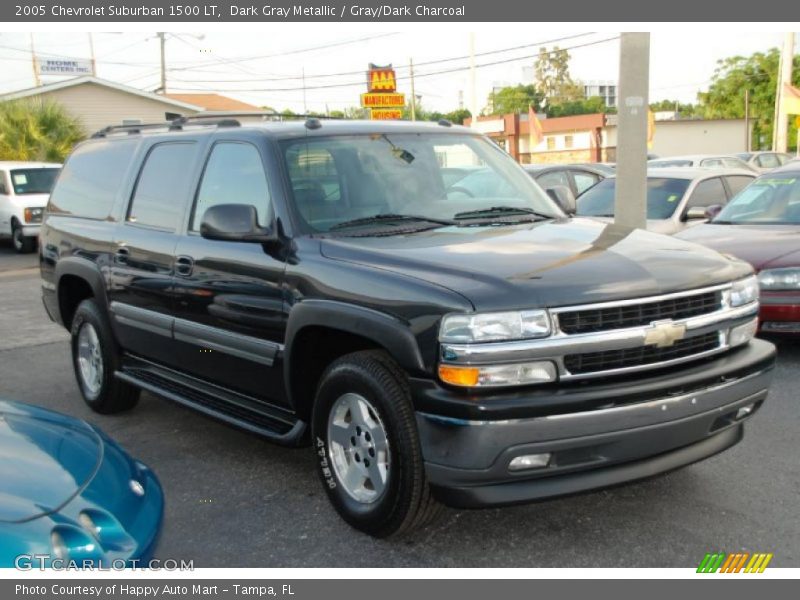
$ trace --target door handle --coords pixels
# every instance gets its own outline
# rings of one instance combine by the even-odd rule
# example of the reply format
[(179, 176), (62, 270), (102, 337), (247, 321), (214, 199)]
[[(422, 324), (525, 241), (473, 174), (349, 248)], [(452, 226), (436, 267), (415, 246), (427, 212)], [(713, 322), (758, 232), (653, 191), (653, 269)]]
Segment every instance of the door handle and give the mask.
[(193, 268), (193, 258), (186, 256), (178, 256), (175, 260), (175, 270), (177, 274), (183, 276), (187, 276), (191, 275)]
[(129, 249), (126, 247), (121, 247), (117, 249), (114, 258), (114, 262), (118, 264), (127, 264), (129, 256)]

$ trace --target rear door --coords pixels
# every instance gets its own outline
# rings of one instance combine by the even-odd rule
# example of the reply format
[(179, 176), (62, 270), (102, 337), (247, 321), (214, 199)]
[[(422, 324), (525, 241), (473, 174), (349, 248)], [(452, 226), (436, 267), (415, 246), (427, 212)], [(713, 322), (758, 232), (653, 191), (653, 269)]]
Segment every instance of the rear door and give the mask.
[(158, 142), (147, 147), (122, 222), (118, 225), (111, 250), (112, 262), (109, 271), (109, 295), (110, 307), (119, 341), (125, 349), (137, 355), (168, 365), (175, 365), (172, 332), (172, 287), (179, 227), (191, 196), (192, 183), (198, 163), (200, 143), (196, 140), (178, 139)]
[(209, 207), (220, 204), (249, 204), (256, 208), (260, 226), (268, 225), (276, 219), (273, 203), (277, 182), (267, 175), (271, 171), (267, 144), (249, 138), (221, 137), (214, 142), (207, 153), (184, 234), (180, 238), (176, 251), (178, 262), (174, 286), (175, 308), (175, 356), (181, 371), (272, 404), (285, 404), (279, 358), (282, 348), (286, 319), (282, 290), (285, 257), (282, 251), (256, 243), (209, 240), (200, 236), (199, 231), (203, 214)]

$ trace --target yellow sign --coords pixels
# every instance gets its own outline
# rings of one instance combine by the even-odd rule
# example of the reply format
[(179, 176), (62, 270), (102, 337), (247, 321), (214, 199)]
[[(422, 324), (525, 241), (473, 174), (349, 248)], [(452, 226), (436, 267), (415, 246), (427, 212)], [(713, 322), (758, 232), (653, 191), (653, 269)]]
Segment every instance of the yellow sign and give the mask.
[(380, 108), (376, 109), (374, 108), (370, 110), (370, 115), (371, 119), (376, 120), (396, 120), (402, 118), (402, 110), (398, 109), (388, 108), (390, 109)]
[(396, 92), (396, 83), (395, 70), (390, 67), (377, 67), (371, 68), (368, 72), (368, 92)]
[(401, 93), (363, 93), (361, 96), (361, 106), (367, 108), (382, 108), (405, 107), (405, 94)]
[(795, 123), (798, 129), (800, 129), (800, 116), (797, 116), (795, 120)]

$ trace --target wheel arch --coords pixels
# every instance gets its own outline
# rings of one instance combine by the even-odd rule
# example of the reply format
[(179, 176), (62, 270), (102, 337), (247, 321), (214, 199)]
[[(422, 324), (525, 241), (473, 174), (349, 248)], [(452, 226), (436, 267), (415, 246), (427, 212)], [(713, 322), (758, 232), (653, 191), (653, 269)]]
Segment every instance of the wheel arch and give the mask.
[(286, 335), (287, 342), (283, 355), (284, 380), (288, 397), (299, 417), (306, 421), (309, 417), (319, 380), (328, 364), (339, 357), (356, 351), (374, 349), (383, 350), (397, 362), (400, 367), (408, 371), (423, 371), (425, 367), (416, 339), (407, 324), (399, 319), (377, 311), (336, 301), (320, 300), (308, 300), (296, 305), (290, 313)]
[(78, 257), (67, 257), (58, 261), (55, 270), (56, 292), (58, 301), (59, 321), (69, 330), (77, 306), (86, 298), (95, 297), (102, 306), (107, 306), (104, 279), (97, 266), (89, 260)]

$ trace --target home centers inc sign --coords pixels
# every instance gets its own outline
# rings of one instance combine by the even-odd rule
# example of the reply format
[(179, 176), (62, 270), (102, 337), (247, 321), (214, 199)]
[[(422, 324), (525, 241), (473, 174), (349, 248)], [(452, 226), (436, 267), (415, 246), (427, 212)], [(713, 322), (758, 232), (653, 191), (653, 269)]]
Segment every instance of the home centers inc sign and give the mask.
[(367, 93), (361, 94), (361, 106), (370, 110), (370, 118), (376, 120), (398, 119), (402, 118), (402, 110), (405, 105), (405, 94), (397, 93), (396, 78), (395, 72), (391, 65), (385, 66), (378, 66), (370, 63), (367, 73)]

